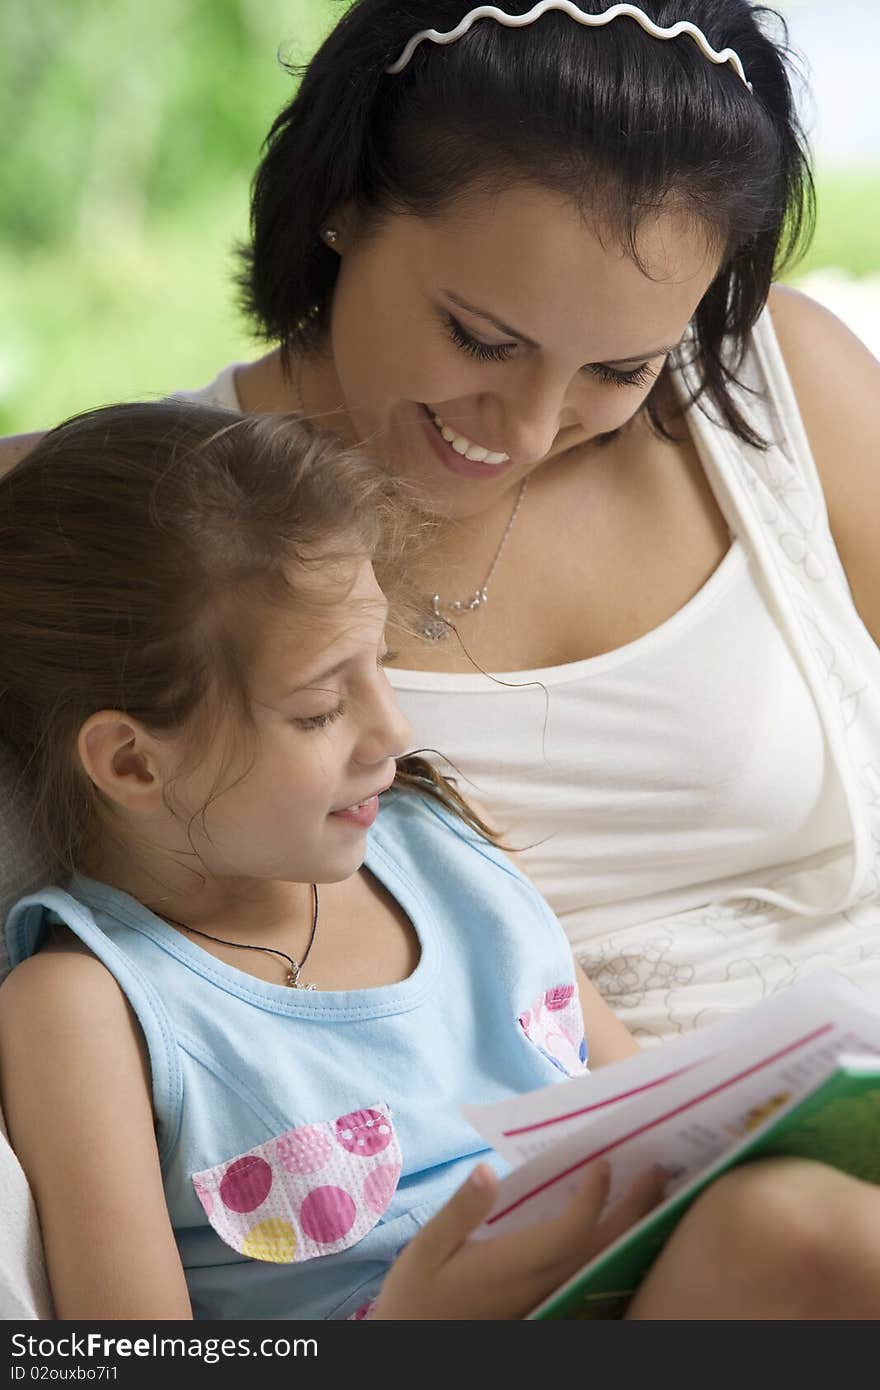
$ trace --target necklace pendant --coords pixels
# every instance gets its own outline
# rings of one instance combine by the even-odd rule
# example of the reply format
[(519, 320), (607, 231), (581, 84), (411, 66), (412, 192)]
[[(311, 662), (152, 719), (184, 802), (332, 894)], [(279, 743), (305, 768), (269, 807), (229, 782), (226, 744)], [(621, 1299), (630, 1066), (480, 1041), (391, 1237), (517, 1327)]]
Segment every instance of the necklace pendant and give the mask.
[(429, 641), (438, 642), (446, 640), (450, 634), (451, 626), (448, 620), (444, 618), (440, 610), (440, 595), (434, 594), (431, 600), (431, 616), (427, 618), (421, 629), (421, 635)]
[(421, 630), (421, 635), (426, 639), (432, 642), (440, 642), (444, 641), (448, 638), (450, 631), (450, 625), (446, 621), (442, 620), (427, 620)]
[(292, 970), (288, 970), (288, 977), (286, 977), (285, 984), (292, 990), (313, 990), (318, 987), (313, 984), (304, 984), (299, 976), (300, 972), (299, 965)]

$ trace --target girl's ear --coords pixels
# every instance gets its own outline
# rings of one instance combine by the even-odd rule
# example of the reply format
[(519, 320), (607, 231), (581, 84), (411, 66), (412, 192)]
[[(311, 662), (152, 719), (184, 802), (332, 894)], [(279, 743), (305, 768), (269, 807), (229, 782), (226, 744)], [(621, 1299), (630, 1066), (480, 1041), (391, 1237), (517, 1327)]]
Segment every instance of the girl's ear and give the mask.
[(94, 785), (114, 803), (135, 812), (154, 811), (162, 805), (164, 778), (158, 743), (137, 721), (118, 711), (101, 711), (89, 717), (80, 730), (77, 743), (77, 751), (84, 770)]

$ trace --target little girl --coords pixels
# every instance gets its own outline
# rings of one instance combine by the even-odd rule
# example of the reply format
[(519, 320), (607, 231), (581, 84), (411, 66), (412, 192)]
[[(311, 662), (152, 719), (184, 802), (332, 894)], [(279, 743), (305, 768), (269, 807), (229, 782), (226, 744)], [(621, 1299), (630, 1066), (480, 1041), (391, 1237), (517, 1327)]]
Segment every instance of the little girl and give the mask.
[[(464, 1102), (490, 1102), (555, 1081), (585, 1065), (602, 1065), (635, 1046), (574, 965), (562, 928), (454, 788), (419, 757), (402, 758), (409, 734), (383, 673), (387, 603), (371, 561), (405, 590), (395, 485), (363, 459), (286, 417), (243, 417), (178, 402), (96, 410), (56, 428), (0, 485), (0, 733), (14, 746), (36, 789), (37, 818), (68, 882), (21, 900), (6, 924), (13, 971), (1, 990), (0, 1079), (11, 1135), (37, 1200), (57, 1316), (64, 1318), (519, 1318), (657, 1199), (662, 1178), (649, 1172), (603, 1217), (606, 1175), (596, 1166), (561, 1222), (487, 1243), (466, 1240), (491, 1208), (496, 1181), (482, 1142), (460, 1115)], [(638, 1317), (750, 1315), (765, 1286), (789, 1300), (780, 1316), (817, 1316), (810, 1250), (835, 1251), (833, 1228), (856, 1183), (810, 1165), (774, 1165), (724, 1180), (692, 1209), (632, 1305)], [(877, 1261), (865, 1260), (844, 1286), (849, 1305), (876, 1311)], [(829, 1215), (821, 1230), (791, 1221), (791, 1193)], [(756, 1183), (759, 1234), (739, 1214), (755, 1208)]]

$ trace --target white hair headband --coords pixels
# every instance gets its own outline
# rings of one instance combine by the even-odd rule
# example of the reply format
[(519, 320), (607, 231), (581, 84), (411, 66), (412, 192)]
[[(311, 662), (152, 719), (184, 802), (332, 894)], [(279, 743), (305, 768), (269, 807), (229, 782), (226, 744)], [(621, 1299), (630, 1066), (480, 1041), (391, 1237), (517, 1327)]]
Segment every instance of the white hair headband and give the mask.
[(752, 84), (748, 82), (739, 55), (729, 47), (719, 52), (713, 48), (701, 30), (689, 21), (680, 21), (667, 28), (660, 27), (636, 6), (626, 3), (616, 4), (600, 14), (588, 14), (570, 0), (541, 0), (526, 14), (510, 15), (493, 5), (481, 5), (469, 12), (454, 29), (444, 33), (431, 29), (420, 31), (408, 41), (399, 58), (385, 72), (395, 76), (404, 70), (418, 46), (426, 40), (439, 45), (451, 44), (461, 37), (480, 19), (493, 19), (506, 27), (518, 28), (528, 26), (549, 11), (559, 11), (586, 27), (601, 27), (618, 18), (628, 17), (633, 19), (652, 37), (667, 41), (684, 34), (692, 38), (709, 61), (721, 65), (729, 63), (751, 92)]

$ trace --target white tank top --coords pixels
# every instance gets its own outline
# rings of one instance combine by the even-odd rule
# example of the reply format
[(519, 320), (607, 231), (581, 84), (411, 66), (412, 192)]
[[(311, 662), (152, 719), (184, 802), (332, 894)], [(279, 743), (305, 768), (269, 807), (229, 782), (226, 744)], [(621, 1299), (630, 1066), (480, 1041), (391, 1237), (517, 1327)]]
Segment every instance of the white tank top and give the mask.
[[(500, 674), (513, 690), (484, 676), (388, 671), (420, 742), (441, 750), (458, 765), (472, 791), (514, 844), (528, 844), (521, 861), (560, 916), (587, 973), (640, 1039), (654, 1042), (748, 1005), (818, 969), (833, 968), (880, 992), (880, 652), (858, 616), (830, 531), (821, 486), (768, 311), (756, 324), (739, 372), (738, 407), (771, 447), (755, 450), (695, 407), (687, 412), (690, 428), (708, 480), (735, 537), (728, 555), (696, 596), (665, 623), (631, 644), (593, 659), (540, 671)], [(191, 397), (239, 409), (232, 366)]]
[(512, 846), (526, 845), (521, 862), (560, 914), (576, 949), (598, 933), (715, 901), (738, 876), (797, 861), (840, 844), (849, 832), (846, 811), (811, 694), (791, 652), (780, 636), (743, 545), (735, 540), (719, 567), (693, 599), (661, 626), (622, 648), (581, 662), (540, 670), (498, 674), (503, 686), (484, 676), (388, 670), (417, 740), (450, 757), (468, 778), (468, 785)]

